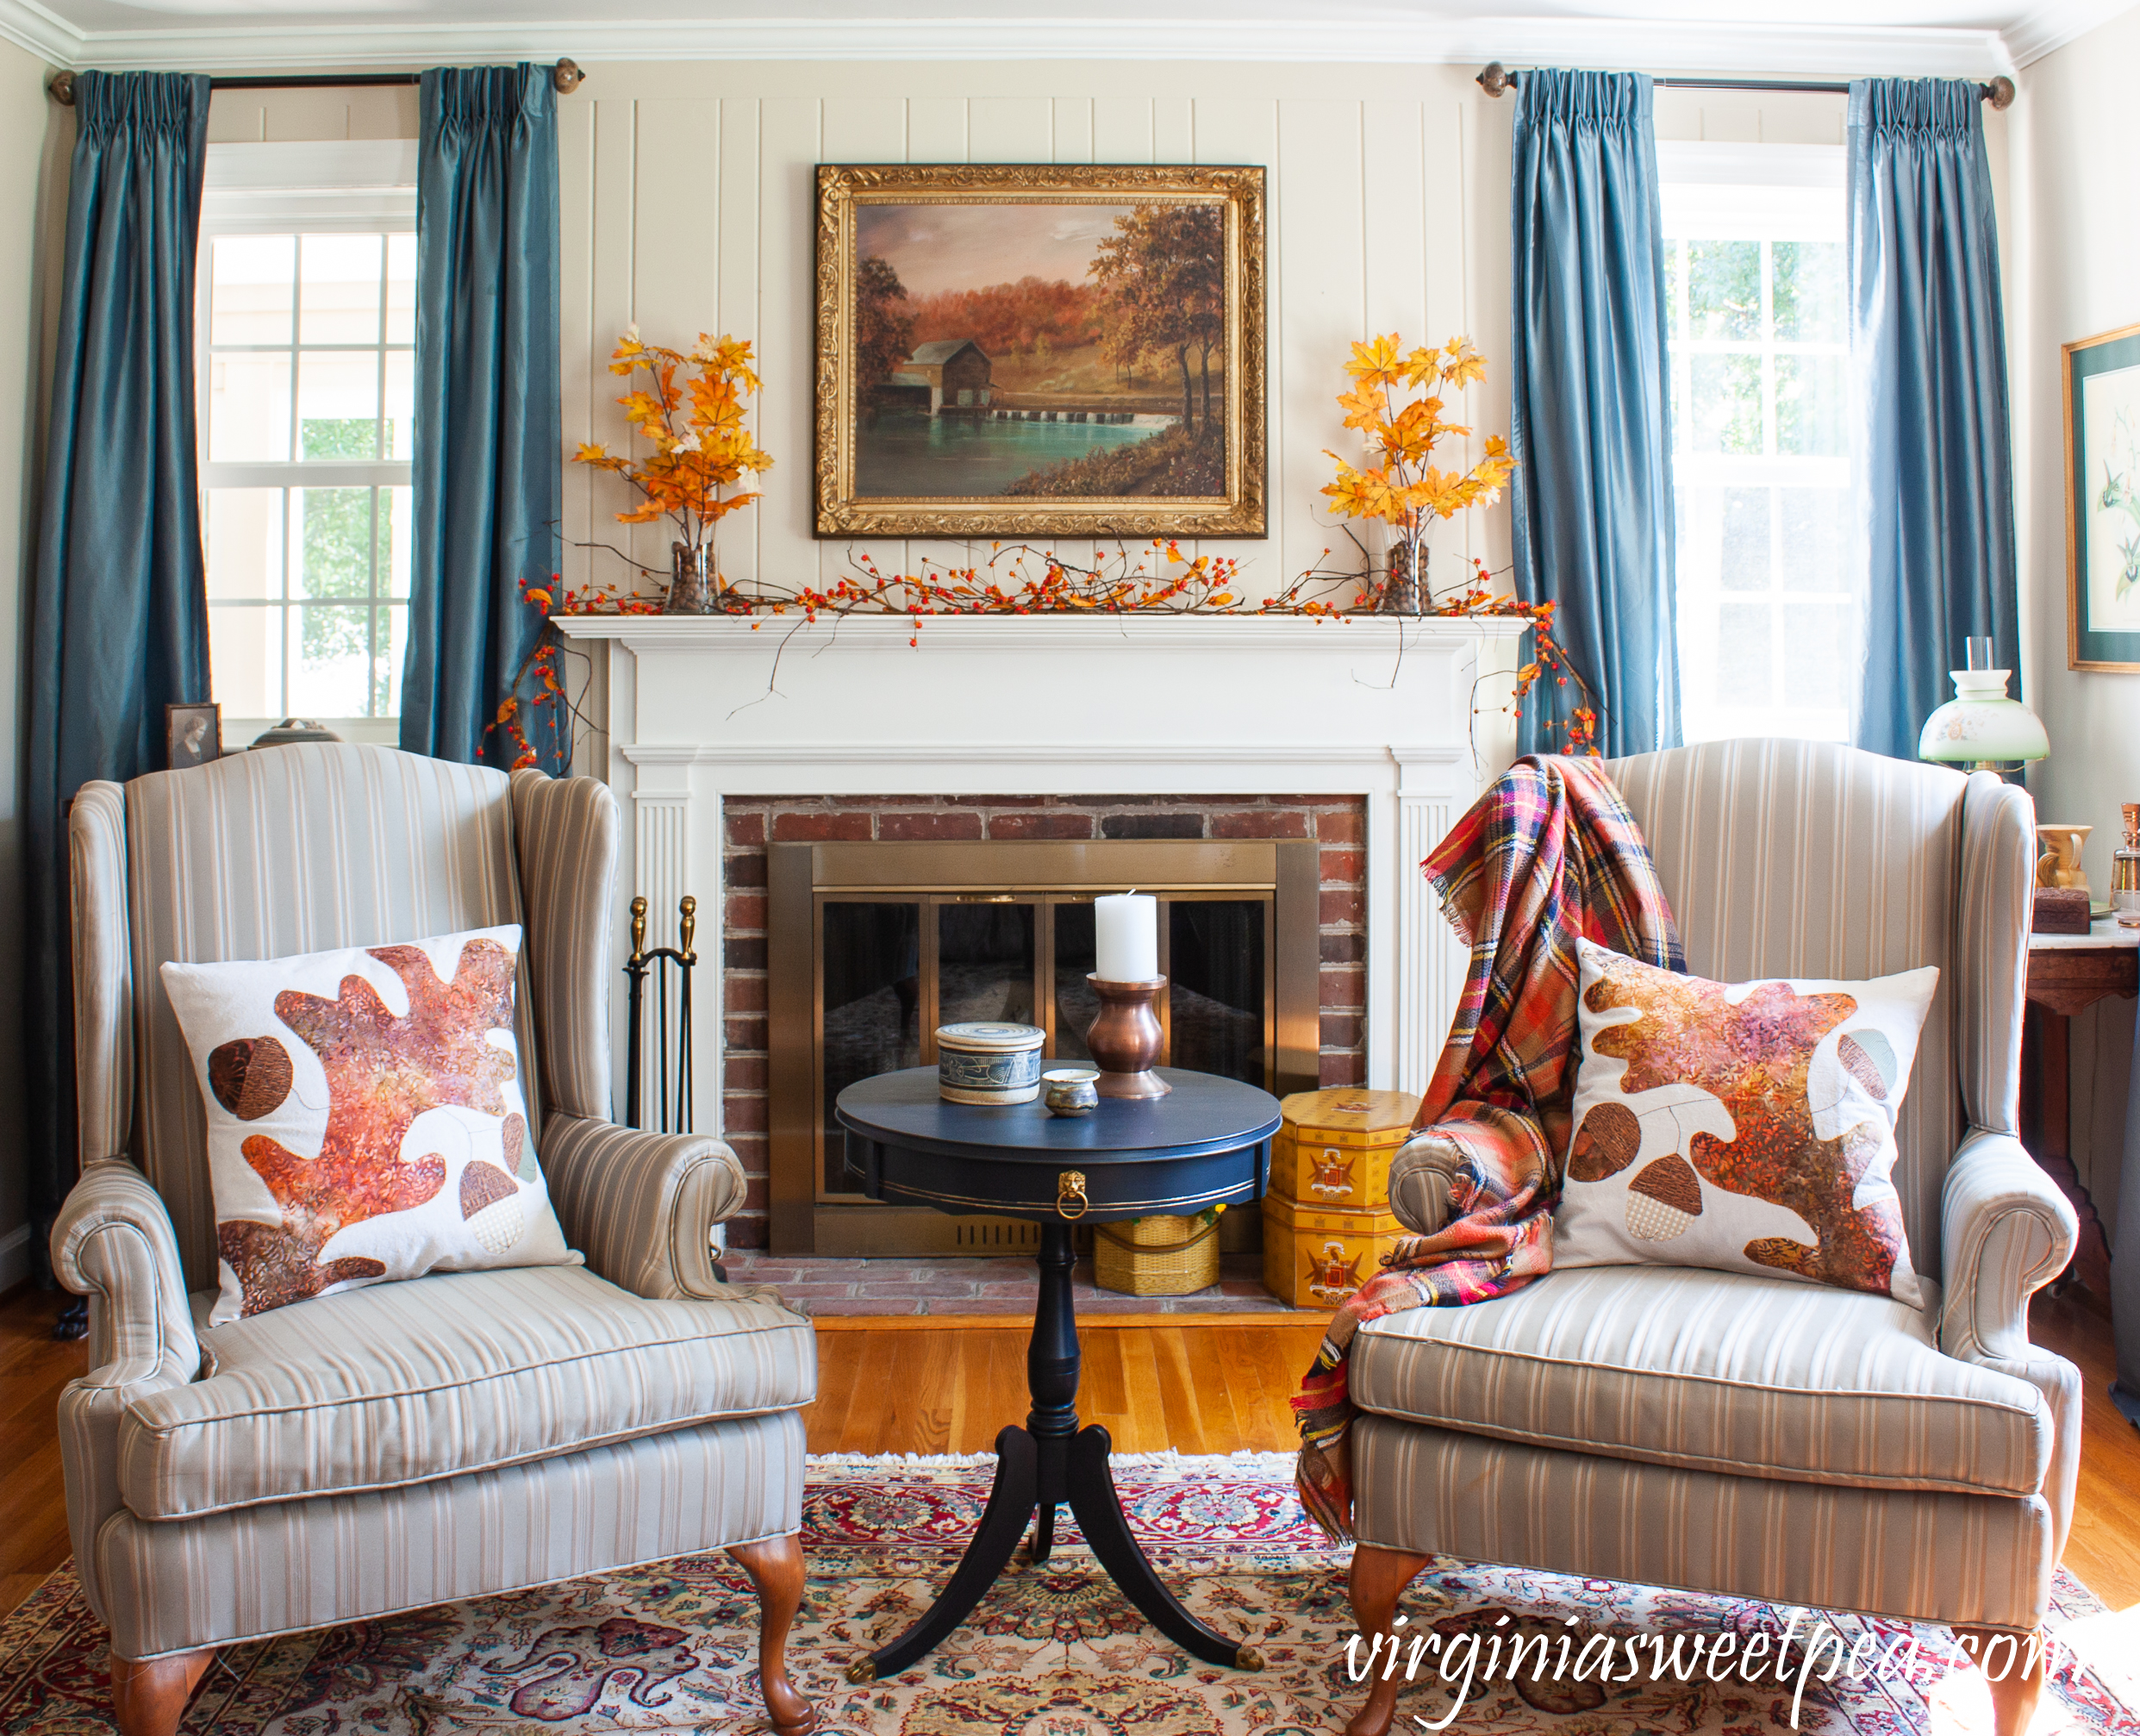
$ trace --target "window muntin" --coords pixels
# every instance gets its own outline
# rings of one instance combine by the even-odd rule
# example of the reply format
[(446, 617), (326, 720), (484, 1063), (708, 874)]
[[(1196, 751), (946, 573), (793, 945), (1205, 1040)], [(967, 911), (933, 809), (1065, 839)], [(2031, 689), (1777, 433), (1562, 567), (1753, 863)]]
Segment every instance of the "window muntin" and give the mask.
[(257, 199), (225, 231), (204, 222), (200, 344), (203, 509), (213, 691), (224, 713), (227, 740), (239, 741), (288, 714), (315, 717), (358, 739), (391, 739), (399, 704), (412, 548), (413, 342), (415, 269), (413, 203), (372, 197), (363, 214), (265, 220)]
[(1684, 738), (1689, 741), (1757, 734), (1845, 740), (1860, 652), (1860, 609), (1851, 574), (1852, 478), (1849, 437), (1844, 190), (1839, 148), (1738, 147), (1719, 152), (1671, 144), (1660, 147), (1673, 410), (1679, 646)]

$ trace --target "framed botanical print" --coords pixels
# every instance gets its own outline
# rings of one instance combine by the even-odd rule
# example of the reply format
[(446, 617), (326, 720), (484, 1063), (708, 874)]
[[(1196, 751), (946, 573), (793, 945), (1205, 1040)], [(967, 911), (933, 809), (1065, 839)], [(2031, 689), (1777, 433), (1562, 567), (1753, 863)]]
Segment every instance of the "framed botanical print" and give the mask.
[(2068, 667), (2083, 671), (2140, 671), (2140, 324), (2063, 345), (2063, 364), (2068, 570)]
[(818, 534), (1007, 538), (1049, 535), (1260, 536), (1265, 534), (1264, 171), (1258, 167), (1141, 165), (820, 165), (818, 171), (815, 479)]

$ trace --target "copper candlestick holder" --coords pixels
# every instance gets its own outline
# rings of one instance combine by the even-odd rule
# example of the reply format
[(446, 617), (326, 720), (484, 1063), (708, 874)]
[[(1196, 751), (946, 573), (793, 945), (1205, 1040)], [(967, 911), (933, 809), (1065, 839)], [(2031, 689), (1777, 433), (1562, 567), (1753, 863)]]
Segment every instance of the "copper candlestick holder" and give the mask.
[(1137, 982), (1110, 982), (1089, 973), (1087, 979), (1101, 1002), (1101, 1011), (1086, 1033), (1087, 1048), (1100, 1071), (1095, 1085), (1099, 1096), (1127, 1099), (1153, 1099), (1170, 1094), (1172, 1087), (1153, 1070), (1162, 1051), (1164, 1033), (1152, 1003), (1168, 979), (1164, 977)]

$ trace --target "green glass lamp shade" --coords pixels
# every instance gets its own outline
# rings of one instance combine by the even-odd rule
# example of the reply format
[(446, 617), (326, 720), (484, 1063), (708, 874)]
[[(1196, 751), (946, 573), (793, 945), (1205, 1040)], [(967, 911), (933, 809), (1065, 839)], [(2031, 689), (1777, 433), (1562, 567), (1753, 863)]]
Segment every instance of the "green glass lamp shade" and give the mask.
[(2049, 755), (2049, 739), (2038, 718), (2006, 692), (2008, 671), (1979, 669), (1950, 671), (1957, 696), (1936, 710), (1926, 721), (1920, 735), (1919, 755), (1922, 760), (1981, 766), (2038, 760)]

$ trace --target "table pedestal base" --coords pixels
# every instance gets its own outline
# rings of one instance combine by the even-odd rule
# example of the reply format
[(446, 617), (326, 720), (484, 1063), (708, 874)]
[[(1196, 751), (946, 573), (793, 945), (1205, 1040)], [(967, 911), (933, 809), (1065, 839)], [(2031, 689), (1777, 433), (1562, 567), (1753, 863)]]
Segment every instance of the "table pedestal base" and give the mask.
[(1066, 1502), (1103, 1569), (1151, 1624), (1192, 1655), (1214, 1664), (1252, 1670), (1263, 1668), (1261, 1653), (1194, 1619), (1161, 1582), (1132, 1533), (1111, 1477), (1111, 1439), (1101, 1426), (1078, 1427), (1074, 1405), (1080, 1363), (1070, 1284), (1073, 1257), (1068, 1224), (1046, 1223), (1039, 1252), (1040, 1292), (1028, 1358), (1029, 1387), (1035, 1402), (1026, 1427), (1007, 1427), (996, 1437), (997, 1471), (978, 1529), (945, 1589), (924, 1615), (901, 1638), (849, 1666), (848, 1680), (860, 1683), (895, 1675), (923, 1658), (965, 1619), (1006, 1568), (1036, 1512), (1030, 1561), (1041, 1565), (1051, 1552), (1056, 1509)]

